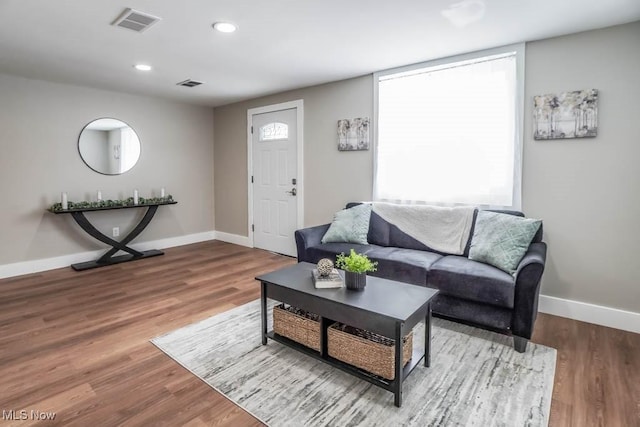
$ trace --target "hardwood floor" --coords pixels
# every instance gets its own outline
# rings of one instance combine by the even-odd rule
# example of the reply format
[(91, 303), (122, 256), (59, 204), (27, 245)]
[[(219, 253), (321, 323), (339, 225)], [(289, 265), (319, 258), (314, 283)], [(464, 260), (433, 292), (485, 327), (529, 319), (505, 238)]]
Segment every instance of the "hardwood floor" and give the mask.
[(640, 335), (551, 315), (539, 314), (532, 341), (558, 349), (550, 422), (550, 426), (591, 426), (640, 427)]
[[(260, 423), (159, 351), (148, 341), (153, 337), (256, 299), (259, 295), (259, 285), (253, 279), (256, 275), (294, 263), (293, 259), (261, 251), (215, 241), (168, 249), (165, 256), (83, 272), (74, 272), (69, 268), (0, 280), (0, 409), (19, 418), (24, 410), (56, 413), (55, 421), (0, 420), (0, 425), (31, 425), (100, 426), (123, 425), (252, 426)], [(533, 341), (557, 348), (558, 357), (551, 415), (551, 426), (640, 426), (640, 335), (620, 331), (548, 315), (540, 314)]]

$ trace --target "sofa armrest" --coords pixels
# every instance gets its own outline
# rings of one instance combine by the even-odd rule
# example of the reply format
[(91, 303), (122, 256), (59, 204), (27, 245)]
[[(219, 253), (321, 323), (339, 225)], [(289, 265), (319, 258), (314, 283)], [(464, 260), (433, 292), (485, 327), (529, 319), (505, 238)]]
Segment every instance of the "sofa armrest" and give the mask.
[(541, 280), (545, 265), (546, 259), (547, 245), (543, 242), (531, 243), (527, 252), (521, 261), (516, 271), (515, 280), (515, 290), (514, 313), (512, 321), (512, 331), (514, 335), (528, 339), (530, 339), (533, 331), (533, 327), (537, 316)]
[(298, 262), (309, 261), (307, 251), (308, 248), (315, 246), (321, 243), (321, 240), (331, 224), (324, 224), (322, 225), (316, 226), (298, 230), (295, 233), (295, 238), (297, 250), (297, 254)]

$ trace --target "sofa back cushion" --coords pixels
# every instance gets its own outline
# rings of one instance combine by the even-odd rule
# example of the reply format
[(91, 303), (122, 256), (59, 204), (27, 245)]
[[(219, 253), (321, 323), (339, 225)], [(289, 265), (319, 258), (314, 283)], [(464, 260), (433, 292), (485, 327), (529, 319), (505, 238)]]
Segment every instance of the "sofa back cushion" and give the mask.
[[(367, 239), (370, 244), (387, 247), (394, 247), (419, 250), (428, 251), (439, 253), (420, 242), (402, 231), (396, 226), (391, 224), (385, 220), (376, 213), (372, 211), (369, 226), (369, 230)], [(351, 202), (347, 204), (345, 208), (350, 208), (358, 205), (362, 203)]]
[[(390, 231), (390, 224), (385, 221), (377, 214), (372, 211), (369, 224), (369, 228), (367, 236), (367, 240), (369, 244), (387, 247), (391, 246), (389, 242)], [(361, 204), (360, 202), (351, 202), (346, 205), (346, 210)]]
[(390, 224), (379, 216), (378, 214), (372, 211), (369, 226), (368, 238), (368, 242), (375, 245), (387, 247), (390, 246), (391, 224)]
[[(395, 247), (419, 250), (423, 250), (440, 253), (432, 249), (403, 232), (395, 226), (382, 219), (379, 215), (372, 211), (369, 226), (367, 238), (369, 244), (387, 247)], [(471, 244), (471, 237), (473, 236), (478, 209), (474, 213), (473, 222), (466, 247), (463, 256), (468, 257)], [(493, 212), (503, 213), (517, 216), (524, 217), (523, 213), (519, 211), (509, 210), (490, 210)], [(541, 242), (543, 235), (542, 223), (538, 231), (534, 237), (532, 242)], [(361, 204), (361, 202), (351, 202), (346, 205), (347, 209)]]
[(394, 225), (389, 224), (390, 226), (390, 233), (389, 246), (410, 249), (428, 251), (443, 254), (431, 248), (407, 234)]

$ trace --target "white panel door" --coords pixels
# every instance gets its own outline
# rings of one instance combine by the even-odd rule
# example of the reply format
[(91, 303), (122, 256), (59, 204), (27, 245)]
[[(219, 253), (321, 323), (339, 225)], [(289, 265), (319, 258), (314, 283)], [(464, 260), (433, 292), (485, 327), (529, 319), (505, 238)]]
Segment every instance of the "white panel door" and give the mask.
[(294, 235), (297, 225), (297, 152), (297, 137), (296, 108), (252, 115), (253, 199), (254, 247), (292, 256), (296, 254)]

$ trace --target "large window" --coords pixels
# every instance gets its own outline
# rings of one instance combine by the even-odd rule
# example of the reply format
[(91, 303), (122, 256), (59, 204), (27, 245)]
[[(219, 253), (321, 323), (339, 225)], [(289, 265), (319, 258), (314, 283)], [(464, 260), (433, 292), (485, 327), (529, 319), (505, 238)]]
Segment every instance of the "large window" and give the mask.
[(417, 203), (466, 204), (520, 209), (522, 133), (523, 47), (511, 47), (482, 54), (376, 73), (377, 95), (377, 133), (374, 199)]

